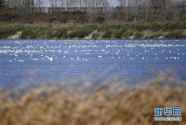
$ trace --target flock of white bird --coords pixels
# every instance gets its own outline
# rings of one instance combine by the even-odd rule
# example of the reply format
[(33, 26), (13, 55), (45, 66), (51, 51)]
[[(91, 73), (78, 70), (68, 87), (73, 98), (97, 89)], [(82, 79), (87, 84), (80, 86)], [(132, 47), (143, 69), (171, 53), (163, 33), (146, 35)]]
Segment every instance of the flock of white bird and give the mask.
[[(104, 59), (108, 54), (110, 59), (128, 59), (132, 60), (136, 58), (141, 59), (143, 60), (148, 58), (148, 53), (153, 52), (151, 56), (151, 57), (155, 59), (159, 59), (160, 52), (164, 54), (164, 59), (171, 59), (178, 60), (183, 56), (186, 54), (184, 52), (180, 52), (180, 47), (186, 47), (186, 40), (180, 44), (179, 41), (175, 40), (171, 43), (167, 43), (162, 40), (155, 42), (149, 41), (143, 42), (145, 41), (129, 40), (122, 41), (100, 40), (95, 41), (91, 40), (87, 41), (76, 40), (78, 41), (72, 40), (64, 40), (58, 41), (54, 40), (42, 41), (34, 40), (28, 41), (30, 40), (8, 40), (6, 41), (1, 41), (0, 51), (0, 55), (5, 55), (10, 57), (9, 60), (10, 63), (13, 63), (14, 61), (23, 62), (27, 59), (34, 61), (44, 60), (53, 61), (59, 58), (61, 58), (79, 61), (88, 61), (88, 56), (92, 55), (96, 57), (94, 58), (100, 59)], [(173, 49), (171, 48), (177, 48), (175, 49), (171, 50)]]

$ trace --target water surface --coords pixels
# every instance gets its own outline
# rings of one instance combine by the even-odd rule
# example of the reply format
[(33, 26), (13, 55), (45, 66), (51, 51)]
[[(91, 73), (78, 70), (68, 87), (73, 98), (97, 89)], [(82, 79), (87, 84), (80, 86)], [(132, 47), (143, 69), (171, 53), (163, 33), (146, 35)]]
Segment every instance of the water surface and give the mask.
[[(12, 82), (16, 84), (29, 81), (46, 81), (54, 79), (58, 79), (59, 77), (64, 75), (65, 72), (71, 69), (69, 73), (65, 74), (66, 77), (77, 78), (81, 76), (89, 73), (93, 71), (96, 71), (98, 75), (109, 67), (115, 65), (116, 67), (107, 72), (104, 76), (108, 76), (123, 72), (122, 77), (136, 78), (141, 76), (145, 73), (151, 69), (155, 68), (163, 70), (169, 67), (174, 67), (178, 69), (178, 74), (180, 79), (186, 80), (186, 71), (184, 67), (186, 66), (186, 40), (0, 40), (0, 87)], [(69, 68), (73, 66), (75, 68)]]

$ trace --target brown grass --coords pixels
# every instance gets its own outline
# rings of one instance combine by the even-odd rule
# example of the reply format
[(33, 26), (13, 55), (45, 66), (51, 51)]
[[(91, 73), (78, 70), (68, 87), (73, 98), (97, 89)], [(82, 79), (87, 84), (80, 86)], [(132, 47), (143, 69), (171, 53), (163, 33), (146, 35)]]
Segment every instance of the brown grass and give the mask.
[[(163, 124), (172, 125), (176, 124), (185, 125), (186, 123), (186, 82), (178, 80), (172, 72), (167, 74), (161, 74), (149, 81), (145, 84), (138, 84), (128, 87), (121, 87), (121, 83), (125, 82), (125, 80), (121, 80), (116, 82), (107, 82), (112, 80), (114, 78), (111, 78), (101, 86), (91, 85), (83, 80), (80, 81), (76, 84), (69, 87), (68, 85), (60, 83), (54, 82), (50, 82), (41, 85), (35, 88), (28, 92), (28, 89), (23, 88), (18, 90), (12, 91), (11, 92), (5, 91), (0, 94), (0, 125), (156, 125), (154, 124), (165, 125)], [(154, 107), (182, 107), (182, 122), (154, 122)], [(17, 91), (24, 93), (23, 95), (11, 98), (18, 93)]]

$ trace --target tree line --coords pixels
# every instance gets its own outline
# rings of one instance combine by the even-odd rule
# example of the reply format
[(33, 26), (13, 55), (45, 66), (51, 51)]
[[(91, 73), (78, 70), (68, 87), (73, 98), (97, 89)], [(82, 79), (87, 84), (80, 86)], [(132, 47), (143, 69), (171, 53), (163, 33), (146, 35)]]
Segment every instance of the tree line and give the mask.
[(0, 0), (0, 8), (4, 7), (5, 3), (4, 4), (5, 1), (4, 0)]
[(117, 4), (118, 2), (117, 10), (120, 10), (118, 11), (114, 11), (113, 6), (107, 1), (109, 0), (49, 0), (52, 8), (58, 7), (62, 7), (66, 8), (71, 7), (86, 7), (90, 9), (89, 13), (95, 13), (91, 15), (95, 15), (100, 12), (98, 11), (97, 13), (96, 10), (92, 10), (93, 8), (106, 7), (107, 7), (105, 14), (108, 17), (106, 18), (110, 18), (114, 15), (119, 12), (123, 15), (123, 20), (129, 21), (131, 17), (135, 21), (137, 21), (140, 16), (143, 15), (146, 21), (148, 22), (151, 16), (151, 15), (160, 14), (163, 16), (164, 21), (168, 21), (170, 18), (174, 18), (175, 22), (179, 20), (179, 17), (185, 16), (186, 19), (186, 9), (185, 11), (186, 0), (116, 0)]
[[(145, 20), (145, 21), (149, 21), (151, 16), (157, 14), (163, 15), (162, 16), (165, 22), (173, 18), (177, 22), (181, 16), (182, 17), (186, 18), (186, 11), (185, 7), (186, 3), (186, 0), (116, 0), (117, 4), (119, 5), (115, 7), (114, 8), (108, 0), (48, 0), (49, 3), (51, 8), (61, 7), (64, 8), (74, 8), (74, 7), (78, 8), (82, 7), (87, 8), (87, 12), (91, 17), (92, 21), (100, 15), (99, 9), (96, 8), (105, 8), (104, 13), (100, 13), (107, 18), (112, 18), (115, 16), (120, 16), (124, 21), (132, 20), (136, 21), (140, 19), (142, 15)], [(35, 7), (40, 8), (44, 6), (44, 0), (0, 0), (0, 7), (7, 7), (14, 8), (15, 12), (19, 10), (19, 12), (25, 13), (25, 9), (23, 8), (33, 8), (31, 9), (37, 8)]]

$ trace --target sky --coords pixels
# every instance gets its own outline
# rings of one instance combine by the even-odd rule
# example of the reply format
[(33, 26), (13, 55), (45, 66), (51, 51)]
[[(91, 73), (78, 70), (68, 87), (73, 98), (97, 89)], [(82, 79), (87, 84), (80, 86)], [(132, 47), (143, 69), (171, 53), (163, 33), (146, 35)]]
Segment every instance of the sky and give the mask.
[(118, 5), (118, 1), (114, 0), (106, 0), (111, 4), (109, 5), (116, 6)]

